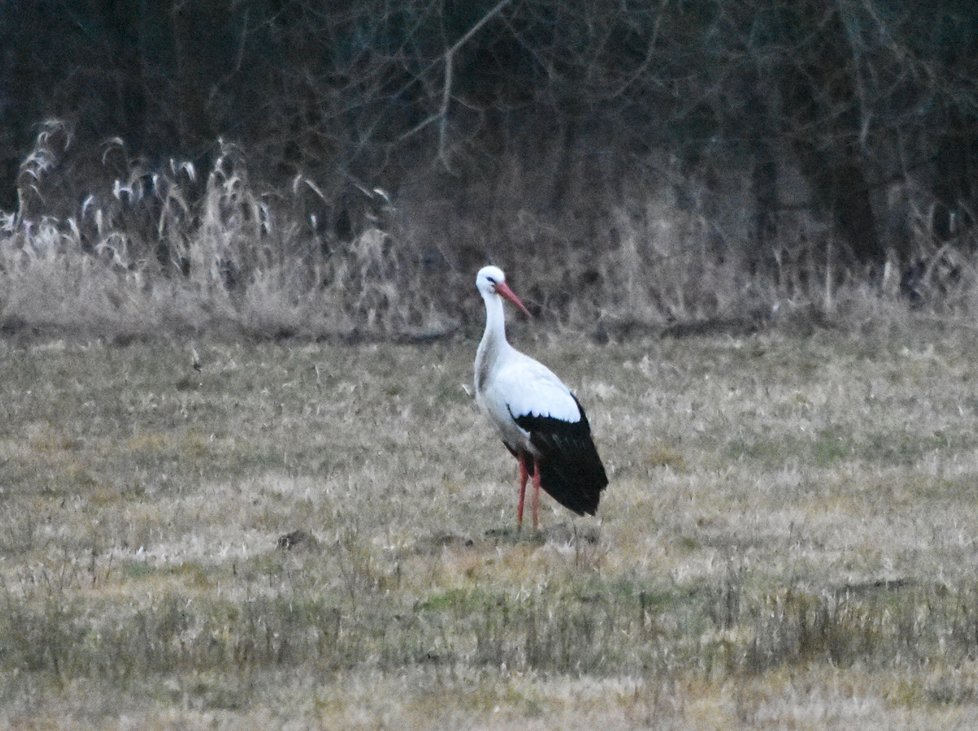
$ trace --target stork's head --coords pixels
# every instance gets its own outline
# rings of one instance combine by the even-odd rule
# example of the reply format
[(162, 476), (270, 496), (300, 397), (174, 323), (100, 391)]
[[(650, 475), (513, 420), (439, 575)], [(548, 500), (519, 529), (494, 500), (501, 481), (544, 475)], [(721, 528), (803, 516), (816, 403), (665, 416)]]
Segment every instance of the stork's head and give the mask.
[(519, 298), (508, 286), (505, 281), (505, 274), (499, 267), (489, 265), (479, 270), (476, 281), (476, 285), (483, 297), (487, 300), (493, 296), (500, 296), (510, 301), (526, 314), (531, 315)]

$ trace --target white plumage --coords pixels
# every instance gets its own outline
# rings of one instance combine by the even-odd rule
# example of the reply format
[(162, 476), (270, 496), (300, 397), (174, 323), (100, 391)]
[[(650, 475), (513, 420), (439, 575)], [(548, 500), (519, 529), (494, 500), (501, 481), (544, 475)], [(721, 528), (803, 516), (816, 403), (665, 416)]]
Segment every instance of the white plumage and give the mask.
[(562, 504), (579, 514), (595, 512), (607, 479), (590, 434), (590, 429), (584, 410), (571, 392), (549, 368), (513, 348), (505, 338), (505, 321), (502, 298), (506, 298), (528, 314), (526, 308), (505, 282), (505, 275), (498, 267), (486, 266), (478, 272), (476, 283), (486, 305), (486, 329), (478, 349), (475, 364), (475, 388), (477, 402), (494, 426), (507, 447), (519, 461), (521, 482), (517, 521), (521, 525), (527, 477), (532, 475), (535, 489), (533, 508), (534, 527), (538, 525), (539, 493), (541, 487)]
[(516, 416), (532, 415), (537, 416), (547, 416), (564, 421), (575, 422), (580, 420), (581, 412), (569, 389), (558, 378), (555, 374), (542, 364), (512, 348), (512, 357), (501, 364), (496, 371), (494, 381), (492, 385), (494, 390), (509, 395), (508, 408)]

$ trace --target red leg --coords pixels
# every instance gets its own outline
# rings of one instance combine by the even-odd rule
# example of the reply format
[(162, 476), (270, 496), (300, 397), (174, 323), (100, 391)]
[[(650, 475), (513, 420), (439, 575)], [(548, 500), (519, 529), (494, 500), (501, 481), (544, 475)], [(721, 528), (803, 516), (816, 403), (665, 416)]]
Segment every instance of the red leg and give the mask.
[(534, 490), (532, 503), (533, 519), (533, 526), (535, 530), (539, 528), (539, 516), (540, 500), (541, 480), (539, 463), (536, 459), (534, 462), (533, 482)]
[(523, 455), (518, 456), (519, 467), (520, 487), (517, 516), (518, 524), (518, 530), (521, 530), (522, 526), (524, 503), (528, 473)]

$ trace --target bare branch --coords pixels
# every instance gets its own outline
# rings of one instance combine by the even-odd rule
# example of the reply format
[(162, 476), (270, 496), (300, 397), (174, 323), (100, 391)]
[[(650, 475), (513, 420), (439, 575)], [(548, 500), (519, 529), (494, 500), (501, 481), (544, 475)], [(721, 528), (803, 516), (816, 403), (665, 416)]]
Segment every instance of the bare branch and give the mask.
[(440, 109), (436, 117), (439, 121), (439, 135), (438, 156), (447, 170), (451, 171), (451, 166), (447, 151), (447, 119), (451, 96), (454, 58), (454, 54), (484, 26), (487, 22), (500, 13), (505, 6), (509, 4), (512, 0), (502, 0), (478, 21), (444, 53), (445, 72)]
[(447, 141), (447, 126), (448, 110), (450, 102), (452, 82), (454, 52), (448, 52), (445, 58), (445, 76), (441, 104), (439, 112), (439, 133), (438, 156), (447, 170), (451, 171), (451, 166), (446, 149)]
[(470, 39), (490, 20), (501, 12), (503, 8), (511, 2), (511, 0), (502, 0), (489, 11), (478, 21), (450, 48), (446, 52), (446, 56), (450, 56), (456, 52)]

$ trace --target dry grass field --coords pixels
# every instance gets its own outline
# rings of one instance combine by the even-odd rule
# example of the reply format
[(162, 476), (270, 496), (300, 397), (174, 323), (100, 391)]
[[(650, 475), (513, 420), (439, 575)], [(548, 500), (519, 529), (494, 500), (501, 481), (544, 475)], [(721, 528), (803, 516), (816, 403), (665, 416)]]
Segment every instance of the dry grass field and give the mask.
[(975, 728), (978, 718), (978, 335), (968, 324), (906, 318), (869, 329), (638, 340), (598, 346), (567, 331), (548, 341), (521, 324), (514, 339), (573, 385), (587, 407), (611, 480), (597, 519), (577, 519), (545, 497), (541, 532), (515, 533), (516, 467), (465, 393), (476, 342), (459, 338), (422, 346), (197, 341), (202, 369), (193, 369), (190, 342), (143, 340), (120, 346), (97, 341), (6, 338), (0, 349), (0, 726), (18, 728), (603, 728)]

